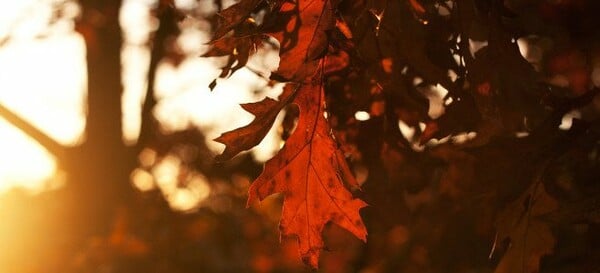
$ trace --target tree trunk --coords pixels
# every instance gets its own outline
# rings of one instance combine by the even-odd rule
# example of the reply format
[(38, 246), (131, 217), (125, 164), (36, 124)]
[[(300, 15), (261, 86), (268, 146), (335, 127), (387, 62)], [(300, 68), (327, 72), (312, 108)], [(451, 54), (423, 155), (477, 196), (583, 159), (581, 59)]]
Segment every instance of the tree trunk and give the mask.
[(121, 31), (118, 19), (118, 14), (121, 4), (120, 0), (81, 1), (84, 13), (83, 21), (79, 23), (78, 29), (85, 39), (87, 51), (87, 73), (88, 77), (87, 120), (85, 132), (85, 142), (70, 154), (66, 168), (69, 175), (69, 185), (74, 199), (81, 201), (82, 224), (90, 227), (93, 234), (105, 233), (110, 226), (111, 218), (118, 207), (123, 206), (130, 200), (133, 190), (128, 181), (129, 174), (135, 163), (135, 157), (131, 149), (127, 148), (122, 141), (121, 102), (122, 93), (120, 52), (122, 44)]

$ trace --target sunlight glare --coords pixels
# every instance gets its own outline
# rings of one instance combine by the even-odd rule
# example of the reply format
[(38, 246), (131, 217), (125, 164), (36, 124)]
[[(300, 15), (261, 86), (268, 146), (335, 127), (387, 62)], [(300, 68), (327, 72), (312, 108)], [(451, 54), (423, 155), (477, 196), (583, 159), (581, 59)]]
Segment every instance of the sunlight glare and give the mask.
[(445, 96), (448, 94), (448, 90), (441, 85), (437, 84), (431, 88), (427, 94), (427, 97), (429, 101), (429, 109), (428, 114), (432, 119), (436, 119), (445, 113), (444, 100)]
[(581, 112), (577, 110), (574, 110), (567, 113), (562, 117), (561, 124), (559, 125), (559, 129), (562, 130), (568, 130), (572, 127), (573, 121), (573, 119), (576, 119), (581, 118)]
[(402, 134), (407, 140), (412, 141), (415, 135), (416, 131), (416, 129), (410, 126), (403, 121), (399, 119), (398, 124), (400, 131)]
[(138, 189), (143, 192), (149, 191), (155, 189), (155, 186), (152, 175), (143, 169), (137, 168), (131, 173), (131, 177), (130, 178), (134, 186)]
[[(66, 25), (62, 25), (51, 35), (42, 38), (30, 37), (34, 33), (40, 32), (41, 24), (47, 20), (48, 6), (36, 4), (36, 11), (31, 15), (32, 5), (40, 1), (2, 1), (0, 11), (0, 38), (11, 36), (0, 48), (0, 103), (5, 106), (60, 143), (66, 145), (75, 145), (81, 138), (85, 123), (84, 113), (85, 87), (85, 72), (84, 43), (80, 36)], [(56, 175), (56, 164), (52, 156), (33, 140), (8, 123), (0, 115), (0, 134), (2, 138), (0, 145), (0, 192), (19, 186), (35, 193), (48, 188), (53, 180), (58, 179)], [(19, 18), (19, 16), (34, 16), (30, 18)], [(12, 18), (7, 14), (16, 14)]]
[[(211, 140), (217, 137), (222, 133), (245, 125), (252, 121), (253, 116), (241, 108), (238, 104), (262, 100), (266, 96), (277, 98), (283, 86), (268, 87), (267, 82), (258, 78), (256, 74), (247, 69), (240, 69), (228, 79), (219, 80), (215, 89), (211, 92), (207, 86), (220, 72), (216, 63), (210, 59), (195, 58), (186, 60), (176, 68), (169, 63), (161, 66), (156, 85), (156, 96), (159, 101), (154, 113), (165, 130), (170, 131), (182, 130), (191, 125), (198, 126), (205, 134), (207, 139)], [(279, 148), (276, 143), (280, 143), (274, 126), (264, 140), (253, 150), (256, 158), (263, 161), (269, 159)], [(207, 141), (207, 145), (213, 152), (218, 153), (225, 147), (221, 144), (213, 141)]]
[[(50, 31), (44, 28), (52, 11), (49, 5), (52, 1), (27, 0), (15, 1), (0, 0), (0, 102), (60, 143), (69, 146), (76, 145), (81, 141), (85, 125), (86, 80), (85, 46), (83, 39), (74, 31), (72, 17)], [(181, 48), (188, 57), (177, 66), (165, 61), (158, 68), (155, 95), (158, 102), (154, 114), (165, 131), (182, 130), (192, 126), (198, 127), (206, 134), (208, 148), (218, 154), (225, 146), (210, 140), (224, 132), (245, 125), (254, 117), (242, 109), (238, 104), (262, 100), (266, 96), (277, 98), (284, 85), (268, 86), (269, 72), (276, 68), (278, 57), (277, 51), (261, 49), (249, 62), (251, 69), (243, 68), (227, 79), (220, 79), (216, 88), (211, 92), (207, 86), (219, 74), (224, 58), (199, 58), (210, 36), (206, 30), (207, 22), (199, 22), (191, 20), (184, 24), (192, 24), (192, 29), (184, 30), (179, 42)], [(141, 104), (145, 95), (149, 58), (148, 44), (151, 32), (157, 28), (157, 21), (150, 16), (149, 8), (155, 4), (156, 0), (125, 0), (120, 18), (126, 42), (123, 47), (123, 137), (129, 145), (135, 143), (139, 133)], [(11, 151), (0, 153), (0, 191), (27, 183), (41, 188), (56, 175), (56, 163), (34, 140), (22, 137), (17, 129), (0, 122), (3, 140), (0, 144), (0, 151)], [(256, 160), (265, 161), (274, 155), (279, 148), (280, 140), (274, 126), (262, 143), (253, 150)], [(75, 1), (67, 1), (71, 6), (65, 9), (73, 17), (81, 11)], [(171, 182), (168, 174), (159, 175), (161, 183)], [(178, 1), (178, 5), (188, 5), (190, 1)], [(40, 32), (46, 33), (42, 38), (35, 35)], [(29, 160), (15, 160), (18, 156)], [(281, 115), (276, 122), (280, 123)]]
[(370, 116), (368, 112), (362, 111), (357, 111), (354, 116), (356, 120), (361, 121), (366, 121), (370, 119)]
[(0, 193), (8, 190), (18, 185), (33, 193), (38, 192), (43, 189), (42, 181), (49, 179), (54, 173), (56, 168), (55, 162), (49, 154), (38, 145), (21, 132), (0, 118), (0, 136), (2, 136), (2, 142), (0, 142), (0, 149), (3, 153), (0, 153)]
[(472, 57), (475, 58), (478, 51), (484, 48), (484, 47), (488, 46), (488, 40), (480, 41), (469, 39), (469, 50), (471, 54)]
[(85, 125), (84, 111), (85, 67), (83, 39), (77, 34), (74, 33), (60, 37), (54, 37), (34, 42), (17, 42), (6, 45), (0, 49), (0, 102), (13, 109), (20, 115), (59, 142), (66, 145), (74, 145), (79, 141)]
[(183, 165), (181, 160), (176, 155), (167, 155), (152, 168), (150, 173), (141, 169), (136, 169), (132, 174), (132, 182), (140, 191), (148, 191), (152, 190), (157, 186), (173, 210), (186, 211), (191, 210), (199, 206), (201, 202), (208, 198), (211, 192), (210, 184), (205, 176)]
[(181, 162), (179, 158), (173, 155), (169, 155), (161, 160), (152, 170), (152, 174), (155, 178), (157, 185), (165, 192), (171, 192), (176, 186), (177, 175), (179, 171), (179, 166)]
[(37, 33), (39, 29), (44, 27), (45, 23), (44, 19), (46, 19), (51, 11), (47, 5), (38, 5), (39, 0), (21, 0), (17, 1), (11, 0), (2, 0), (0, 3), (0, 41), (10, 35), (13, 38), (19, 38), (25, 36), (29, 36), (33, 33)]

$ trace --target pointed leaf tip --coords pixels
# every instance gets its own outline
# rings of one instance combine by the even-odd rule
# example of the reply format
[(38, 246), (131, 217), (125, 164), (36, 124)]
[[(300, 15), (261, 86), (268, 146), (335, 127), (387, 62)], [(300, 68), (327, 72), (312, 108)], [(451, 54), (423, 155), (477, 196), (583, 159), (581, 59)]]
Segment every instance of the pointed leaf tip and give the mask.
[(320, 83), (309, 83), (301, 86), (293, 101), (300, 109), (299, 125), (279, 153), (267, 162), (261, 175), (250, 186), (248, 203), (257, 199), (261, 200), (274, 193), (283, 193), (284, 197), (282, 215), (279, 228), (283, 237), (297, 237), (300, 255), (305, 263), (316, 269), (321, 251), (325, 246), (321, 234), (325, 225), (330, 221), (347, 230), (361, 240), (366, 241), (367, 230), (358, 211), (367, 205), (362, 200), (354, 198), (345, 185), (357, 185), (343, 157), (330, 133), (329, 125), (324, 116), (324, 95)]
[(223, 144), (227, 146), (222, 153), (214, 158), (218, 161), (225, 161), (232, 158), (241, 152), (252, 148), (260, 143), (272, 127), (278, 114), (289, 102), (295, 93), (295, 90), (291, 88), (285, 88), (283, 92), (279, 97), (279, 101), (268, 97), (258, 102), (240, 104), (242, 108), (255, 116), (254, 120), (247, 125), (224, 133), (213, 140)]

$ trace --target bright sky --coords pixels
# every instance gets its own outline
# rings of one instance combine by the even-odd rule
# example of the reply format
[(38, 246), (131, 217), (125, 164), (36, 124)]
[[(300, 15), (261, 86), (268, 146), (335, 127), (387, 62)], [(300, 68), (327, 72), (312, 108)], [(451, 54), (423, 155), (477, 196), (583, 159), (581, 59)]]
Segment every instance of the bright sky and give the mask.
[[(47, 4), (58, 0), (0, 0), (0, 41), (10, 35), (10, 41), (0, 46), (0, 103), (16, 112), (59, 142), (68, 145), (76, 145), (80, 139), (85, 125), (85, 48), (82, 39), (73, 29), (73, 20), (69, 19), (59, 23), (48, 32), (46, 23), (52, 11)], [(198, 27), (185, 30), (178, 41), (181, 48), (192, 57), (185, 60), (177, 67), (167, 64), (160, 65), (156, 94), (159, 101), (155, 114), (167, 130), (181, 130), (192, 124), (204, 129), (207, 139), (216, 138), (220, 133), (247, 124), (253, 117), (241, 109), (239, 103), (261, 100), (266, 95), (276, 98), (281, 88), (267, 88), (267, 83), (248, 70), (242, 69), (228, 80), (220, 81), (214, 91), (210, 92), (207, 86), (218, 74), (222, 60), (199, 58), (209, 38), (207, 32), (201, 31), (203, 22), (189, 18), (187, 23)], [(126, 33), (126, 44), (123, 51), (125, 92), (123, 96), (124, 124), (124, 139), (129, 143), (135, 143), (139, 130), (139, 111), (145, 88), (149, 51), (144, 45), (155, 21), (150, 17), (148, 7), (154, 2), (150, 0), (126, 0), (120, 18)], [(8, 124), (0, 116), (0, 193), (16, 186), (24, 187), (33, 192), (38, 192), (56, 184), (56, 165), (54, 159), (36, 143)], [(279, 138), (272, 132), (254, 153), (257, 158), (264, 160), (270, 158), (279, 146)], [(278, 57), (276, 52), (262, 52), (260, 58), (255, 58), (249, 63), (255, 69), (266, 71), (273, 70)], [(73, 19), (80, 10), (74, 0), (64, 9)], [(208, 146), (216, 152), (224, 148), (221, 144), (210, 141)], [(187, 197), (178, 192), (171, 194), (180, 202)], [(148, 179), (148, 173), (138, 172), (131, 175)], [(175, 1), (182, 5), (193, 5), (197, 1)], [(201, 185), (198, 173), (193, 179), (197, 188)], [(163, 178), (169, 173), (159, 169), (163, 182), (169, 180)], [(43, 37), (35, 37), (41, 33), (48, 33)]]
[[(0, 5), (0, 42), (10, 35), (10, 41), (4, 43), (0, 48), (0, 102), (61, 143), (66, 144), (75, 144), (80, 136), (84, 126), (83, 110), (84, 64), (83, 56), (84, 52), (83, 42), (78, 35), (72, 32), (72, 26), (67, 22), (60, 22), (52, 30), (52, 34), (40, 40), (36, 35), (44, 32), (46, 26), (45, 22), (50, 18), (52, 11), (47, 5), (40, 5), (34, 0), (18, 1), (1, 0)], [(0, 192), (19, 184), (33, 191), (38, 191), (52, 184), (56, 168), (55, 160), (37, 144), (0, 118), (0, 184)]]

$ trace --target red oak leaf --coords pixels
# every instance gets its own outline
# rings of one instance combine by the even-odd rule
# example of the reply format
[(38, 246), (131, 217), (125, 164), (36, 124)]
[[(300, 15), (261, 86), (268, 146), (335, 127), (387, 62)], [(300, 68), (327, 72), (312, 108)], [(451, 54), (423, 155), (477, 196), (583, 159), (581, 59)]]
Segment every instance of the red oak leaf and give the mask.
[(330, 221), (342, 227), (364, 241), (368, 233), (358, 211), (366, 205), (362, 200), (353, 198), (351, 192), (345, 187), (344, 182), (351, 186), (358, 186), (348, 167), (343, 155), (332, 136), (330, 129), (324, 114), (324, 94), (320, 83), (308, 83), (301, 85), (295, 85), (297, 89), (293, 102), (299, 106), (300, 112), (298, 126), (279, 153), (267, 162), (262, 173), (250, 187), (248, 204), (258, 199), (262, 200), (273, 193), (284, 193), (282, 217), (280, 223), (281, 236), (296, 236), (299, 243), (299, 251), (304, 262), (314, 268), (318, 266), (319, 255), (324, 246), (321, 233), (325, 225)]
[[(211, 47), (207, 52), (202, 55), (204, 57), (215, 57), (228, 56), (227, 64), (222, 67), (222, 71), (219, 77), (223, 78), (228, 76), (246, 65), (251, 55), (257, 51), (257, 47), (261, 45), (264, 38), (263, 35), (249, 35), (242, 37), (237, 37), (233, 36), (221, 38), (210, 43)], [(208, 87), (212, 90), (216, 84), (216, 80)]]
[[(279, 41), (281, 62), (274, 77), (294, 82), (288, 86), (278, 101), (269, 98), (260, 102), (242, 105), (248, 112), (256, 116), (255, 120), (248, 125), (223, 134), (216, 140), (227, 145), (225, 151), (217, 158), (221, 160), (229, 159), (241, 151), (257, 145), (272, 125), (276, 116), (282, 108), (290, 102), (297, 104), (300, 110), (300, 116), (297, 127), (280, 152), (265, 164), (264, 171), (250, 187), (248, 204), (257, 199), (262, 200), (273, 193), (284, 193), (283, 211), (280, 224), (281, 236), (296, 236), (299, 243), (299, 250), (304, 262), (316, 268), (320, 253), (325, 246), (321, 234), (327, 222), (333, 222), (349, 231), (361, 240), (366, 240), (367, 232), (359, 213), (360, 209), (366, 205), (362, 200), (354, 198), (344, 183), (354, 187), (358, 186), (347, 164), (332, 135), (325, 116), (324, 93), (321, 82), (309, 79), (318, 74), (320, 78), (325, 71), (318, 68), (327, 52), (328, 46), (327, 32), (335, 27), (332, 0), (299, 0), (297, 1), (281, 1), (272, 7), (276, 12), (263, 23), (261, 29)], [(220, 29), (224, 31), (241, 25), (241, 21), (248, 13), (249, 8), (254, 8), (260, 1), (244, 0), (230, 10), (243, 9), (232, 15), (223, 14), (225, 22)], [(231, 52), (231, 48), (226, 41), (213, 49), (216, 53)], [(334, 59), (341, 67), (348, 62), (344, 59)], [(328, 71), (332, 69), (330, 61), (326, 67)]]
[(265, 24), (276, 27), (268, 32), (280, 42), (280, 55), (281, 61), (278, 70), (274, 73), (284, 79), (297, 82), (301, 82), (313, 75), (319, 63), (319, 58), (323, 56), (327, 49), (328, 45), (327, 31), (335, 28), (335, 20), (333, 14), (333, 5), (331, 0), (300, 0), (285, 2), (281, 5), (278, 15), (273, 17), (273, 21)]
[(222, 37), (250, 16), (251, 12), (258, 7), (258, 5), (264, 0), (243, 0), (225, 9), (218, 13), (218, 23), (219, 25), (215, 32), (213, 36), (213, 41), (218, 39)]
[(241, 106), (256, 117), (250, 124), (222, 134), (215, 141), (225, 144), (226, 148), (222, 154), (216, 157), (217, 160), (222, 161), (230, 159), (242, 151), (247, 150), (259, 144), (266, 135), (272, 126), (280, 110), (287, 105), (293, 97), (296, 90), (290, 85), (285, 87), (283, 92), (279, 97), (279, 102), (268, 97), (259, 102), (243, 104)]
[(556, 241), (547, 222), (543, 221), (540, 217), (557, 209), (557, 201), (546, 192), (543, 183), (533, 185), (531, 189), (526, 192), (519, 198), (508, 206), (500, 213), (496, 224), (497, 230), (497, 243), (509, 238), (510, 240), (510, 245), (494, 272), (497, 273), (535, 273), (539, 272), (540, 260), (544, 256), (552, 253)]

